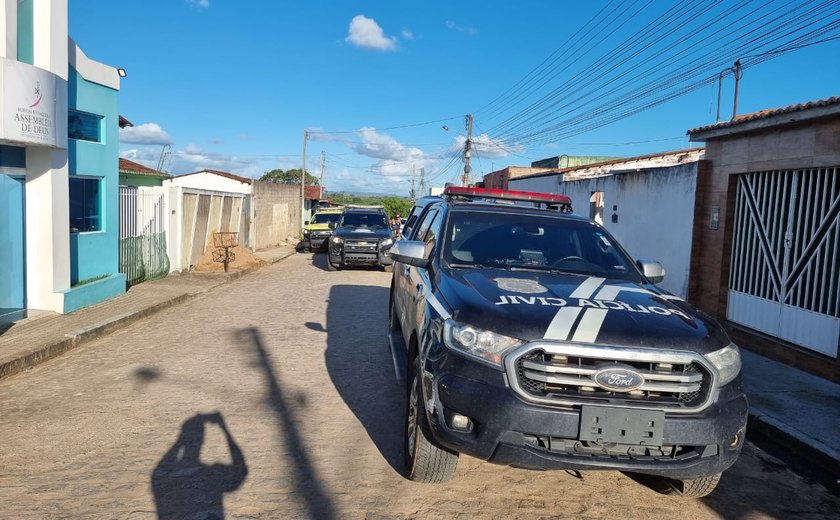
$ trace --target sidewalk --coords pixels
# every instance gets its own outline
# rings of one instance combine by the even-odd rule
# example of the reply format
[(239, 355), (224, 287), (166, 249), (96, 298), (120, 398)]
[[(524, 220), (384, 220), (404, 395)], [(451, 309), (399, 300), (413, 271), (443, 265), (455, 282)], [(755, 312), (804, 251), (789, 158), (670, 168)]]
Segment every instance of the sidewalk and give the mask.
[[(0, 332), (0, 379), (14, 375), (87, 342), (155, 313), (191, 299), (256, 269), (252, 268), (241, 272), (221, 273), (186, 273), (134, 286), (125, 295), (66, 315), (44, 313), (18, 322), (5, 332)], [(743, 375), (750, 405), (749, 431), (758, 431), (785, 447), (840, 478), (840, 385), (820, 378), (741, 348)], [(294, 248), (285, 246), (255, 253), (269, 263), (275, 263), (296, 253)]]
[[(227, 273), (202, 273), (194, 272), (170, 275), (162, 279), (138, 284), (119, 297), (64, 315), (48, 312), (36, 313), (31, 317), (17, 322), (4, 332), (0, 328), (0, 379), (14, 375), (76, 347), (155, 313), (186, 301), (259, 268), (254, 267)], [(271, 265), (296, 253), (295, 249), (290, 246), (281, 246), (254, 253)]]
[(796, 453), (840, 479), (840, 385), (741, 348), (741, 352), (745, 387), (750, 406), (749, 430), (757, 430), (781, 445)]

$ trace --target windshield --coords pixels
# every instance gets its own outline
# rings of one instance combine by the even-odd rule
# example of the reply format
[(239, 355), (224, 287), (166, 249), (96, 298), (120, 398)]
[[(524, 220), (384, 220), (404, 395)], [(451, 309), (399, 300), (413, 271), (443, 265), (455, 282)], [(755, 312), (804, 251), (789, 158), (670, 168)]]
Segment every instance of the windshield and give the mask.
[(389, 229), (390, 227), (388, 221), (383, 213), (344, 213), (342, 217), (341, 226), (344, 227), (352, 227), (374, 229)]
[(341, 216), (341, 213), (317, 213), (312, 217), (311, 224), (326, 224), (338, 221)]
[(595, 275), (639, 281), (640, 277), (632, 262), (607, 233), (601, 228), (593, 223), (546, 215), (499, 214), (473, 211), (466, 212), (454, 211), (450, 213), (444, 249), (444, 260), (453, 267), (463, 266), (558, 271)]

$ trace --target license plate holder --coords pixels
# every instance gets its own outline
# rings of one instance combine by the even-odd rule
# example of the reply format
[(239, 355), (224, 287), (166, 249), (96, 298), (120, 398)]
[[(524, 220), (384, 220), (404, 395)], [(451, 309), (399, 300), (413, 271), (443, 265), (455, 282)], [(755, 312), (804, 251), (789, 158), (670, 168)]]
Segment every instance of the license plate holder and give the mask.
[(586, 441), (632, 445), (662, 446), (663, 437), (665, 413), (661, 411), (649, 410), (638, 410), (614, 407), (588, 406), (582, 406), (581, 413), (579, 440)]

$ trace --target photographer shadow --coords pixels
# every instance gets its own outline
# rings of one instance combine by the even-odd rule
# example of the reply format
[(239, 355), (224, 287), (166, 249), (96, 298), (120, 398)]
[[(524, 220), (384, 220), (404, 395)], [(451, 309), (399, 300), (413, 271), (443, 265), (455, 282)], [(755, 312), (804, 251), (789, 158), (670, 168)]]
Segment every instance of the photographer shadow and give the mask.
[[(198, 515), (202, 518), (224, 518), (223, 495), (238, 489), (247, 477), (248, 469), (242, 452), (230, 433), (220, 413), (195, 415), (184, 422), (179, 437), (159, 462), (152, 474), (152, 487), (159, 519), (164, 519), (189, 517)], [(205, 436), (205, 425), (217, 425), (225, 436), (232, 464), (203, 464), (200, 455)]]

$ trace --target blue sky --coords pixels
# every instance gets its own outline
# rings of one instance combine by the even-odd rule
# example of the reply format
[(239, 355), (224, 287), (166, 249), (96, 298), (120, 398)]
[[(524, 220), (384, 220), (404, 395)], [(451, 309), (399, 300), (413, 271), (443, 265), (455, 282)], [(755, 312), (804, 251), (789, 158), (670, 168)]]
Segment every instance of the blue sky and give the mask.
[[(677, 3), (657, 1), (527, 2), (471, 1), (448, 2), (340, 1), (277, 2), (238, 0), (69, 0), (70, 34), (90, 58), (128, 70), (120, 94), (120, 112), (137, 126), (121, 135), (121, 155), (155, 168), (165, 143), (173, 151), (164, 168), (174, 175), (211, 167), (254, 178), (271, 169), (300, 167), (304, 128), (312, 132), (307, 145), (307, 170), (319, 175), (321, 150), (325, 152), (324, 183), (328, 190), (408, 194), (411, 171), (423, 168), (434, 186), (458, 179), (464, 164), (454, 157), (465, 137), (464, 114), (475, 112), (473, 174), (477, 176), (510, 165), (528, 166), (530, 161), (562, 154), (632, 156), (689, 147), (685, 130), (715, 122), (717, 81), (636, 114), (590, 130), (584, 122), (598, 120), (572, 102), (591, 93), (589, 104), (641, 88), (667, 66), (654, 62), (667, 51), (649, 50), (613, 73), (612, 81), (600, 92), (588, 89), (596, 83), (592, 74), (579, 75), (588, 65), (617, 63), (614, 50)], [(840, 38), (798, 49), (745, 69), (740, 88), (739, 114), (840, 95)], [(699, 55), (725, 40), (726, 34), (765, 15), (768, 27), (789, 2), (774, 0), (738, 23), (702, 24), (703, 18), (736, 6), (734, 1), (717, 2), (669, 23), (657, 41), (674, 37), (673, 51), (683, 40), (685, 48), (668, 61), (674, 75), (699, 62)], [(732, 74), (724, 78), (722, 113), (726, 120), (732, 115)], [(705, 32), (692, 44), (678, 32), (691, 30), (692, 23)], [(824, 24), (840, 19), (836, 6), (813, 24)], [(543, 63), (551, 66), (528, 78), (516, 91), (508, 90)], [(551, 100), (541, 97), (562, 84), (567, 89)], [(662, 89), (623, 100), (642, 103)], [(837, 38), (840, 29), (831, 26), (819, 39)], [(513, 119), (531, 106), (520, 126)], [(771, 41), (755, 53), (773, 48)], [(778, 25), (793, 28), (789, 19)], [(621, 112), (617, 107), (603, 117)]]

